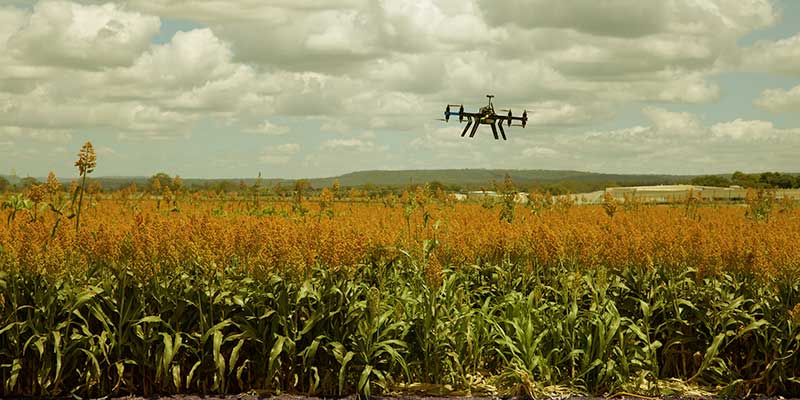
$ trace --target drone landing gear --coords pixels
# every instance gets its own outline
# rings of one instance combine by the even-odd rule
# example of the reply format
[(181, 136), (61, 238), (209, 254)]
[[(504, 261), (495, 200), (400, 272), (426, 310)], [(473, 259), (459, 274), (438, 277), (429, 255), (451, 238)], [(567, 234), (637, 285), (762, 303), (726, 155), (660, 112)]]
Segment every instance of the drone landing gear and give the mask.
[(493, 124), (492, 122), (491, 127), (493, 134), (494, 138), (497, 140), (499, 139), (497, 129), (494, 123)]
[[(507, 140), (502, 124), (502, 121), (501, 121), (497, 123), (498, 126), (503, 139), (503, 140)], [(497, 139), (497, 135), (495, 133), (495, 139)]]
[(469, 117), (466, 125), (461, 135), (461, 137), (464, 137), (469, 129), (473, 121), (471, 117)]
[(477, 120), (475, 120), (474, 119), (473, 124), (469, 137), (472, 138), (474, 137), (480, 124), (481, 123)]

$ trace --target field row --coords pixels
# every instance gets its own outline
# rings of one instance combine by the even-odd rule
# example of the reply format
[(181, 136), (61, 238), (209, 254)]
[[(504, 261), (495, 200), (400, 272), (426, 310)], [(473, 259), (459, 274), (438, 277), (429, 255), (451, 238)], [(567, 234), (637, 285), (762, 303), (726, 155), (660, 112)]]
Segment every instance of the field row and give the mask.
[(733, 206), (688, 208), (683, 206), (643, 206), (629, 211), (619, 210), (611, 218), (602, 206), (585, 206), (535, 211), (528, 207), (514, 206), (512, 223), (502, 216), (504, 210), (472, 204), (429, 204), (412, 207), (338, 203), (321, 211), (317, 204), (305, 204), (303, 213), (294, 212), (288, 203), (270, 204), (255, 212), (235, 203), (201, 203), (183, 205), (179, 212), (156, 208), (156, 202), (125, 204), (104, 200), (84, 211), (81, 231), (77, 235), (68, 220), (44, 212), (32, 220), (27, 214), (0, 226), (0, 264), (5, 270), (22, 268), (55, 276), (75, 268), (84, 269), (90, 264), (125, 265), (144, 274), (192, 263), (215, 269), (233, 265), (255, 275), (288, 270), (300, 272), (316, 266), (350, 269), (366, 264), (388, 262), (406, 253), (435, 267), (508, 262), (515, 264), (549, 266), (579, 265), (586, 269), (596, 267), (657, 266), (661, 268), (695, 268), (703, 274), (722, 270), (746, 272), (765, 277), (795, 276), (800, 269), (800, 210), (776, 211), (766, 220), (747, 218), (745, 208)]

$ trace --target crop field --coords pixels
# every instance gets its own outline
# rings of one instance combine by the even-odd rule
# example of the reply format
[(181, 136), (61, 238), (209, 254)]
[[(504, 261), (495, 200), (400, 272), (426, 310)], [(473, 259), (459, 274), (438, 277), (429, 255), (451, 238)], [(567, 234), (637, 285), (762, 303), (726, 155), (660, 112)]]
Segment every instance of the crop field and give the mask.
[(329, 396), (384, 393), (548, 395), (561, 393), (667, 395), (671, 394), (800, 395), (800, 212), (790, 204), (775, 204), (762, 194), (753, 194), (744, 205), (712, 205), (693, 200), (663, 207), (607, 200), (602, 206), (576, 206), (567, 199), (534, 195), (527, 205), (514, 204), (512, 195), (478, 203), (462, 202), (420, 186), (395, 196), (374, 199), (354, 198), (333, 186), (310, 198), (297, 191), (285, 198), (175, 190), (149, 193), (128, 189), (113, 193), (84, 193), (79, 182), (67, 193), (52, 176), (50, 183), (5, 196), (0, 232), (0, 396), (164, 394), (177, 393), (294, 393)]
[(270, 400), (800, 400), (800, 0), (0, 0), (0, 399)]

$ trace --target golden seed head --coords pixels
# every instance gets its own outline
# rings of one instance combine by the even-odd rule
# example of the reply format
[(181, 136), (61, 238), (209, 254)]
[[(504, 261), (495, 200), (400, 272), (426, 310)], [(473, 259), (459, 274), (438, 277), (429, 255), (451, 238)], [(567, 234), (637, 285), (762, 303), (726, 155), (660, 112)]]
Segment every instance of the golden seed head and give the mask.
[(28, 198), (35, 203), (38, 203), (42, 201), (47, 193), (46, 185), (42, 184), (38, 185), (31, 186), (28, 190)]
[(48, 176), (46, 185), (47, 191), (50, 195), (59, 193), (62, 189), (61, 184), (53, 172), (51, 171)]
[(78, 159), (75, 164), (78, 168), (81, 175), (88, 174), (92, 172), (96, 166), (96, 155), (92, 143), (87, 141), (83, 146), (78, 154)]

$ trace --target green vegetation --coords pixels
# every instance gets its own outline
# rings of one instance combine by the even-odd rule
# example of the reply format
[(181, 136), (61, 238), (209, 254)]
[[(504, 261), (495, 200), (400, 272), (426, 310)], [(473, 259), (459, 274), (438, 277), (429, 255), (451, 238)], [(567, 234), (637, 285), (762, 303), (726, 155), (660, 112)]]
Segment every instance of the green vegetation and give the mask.
[[(666, 184), (689, 184), (724, 187), (737, 185), (748, 188), (800, 188), (800, 175), (775, 172), (748, 174), (737, 172), (731, 175), (708, 175), (700, 176), (628, 174), (607, 174), (573, 171), (543, 170), (512, 170), (454, 169), (443, 170), (363, 171), (345, 174), (337, 177), (307, 179), (309, 189), (313, 190), (331, 186), (335, 180), (344, 188), (360, 188), (368, 195), (382, 197), (390, 193), (398, 194), (408, 187), (427, 183), (432, 191), (500, 190), (507, 174), (519, 188), (558, 194), (590, 192), (616, 186), (640, 186)], [(200, 190), (222, 192), (251, 191), (256, 182), (265, 190), (277, 187), (292, 188), (296, 180), (248, 178), (244, 179), (183, 179), (183, 189), (191, 191)], [(149, 193), (160, 193), (163, 188), (168, 187), (174, 192), (174, 178), (163, 171), (149, 177), (103, 177), (86, 180), (89, 184), (96, 183), (111, 191), (135, 185), (145, 188)], [(0, 177), (0, 192), (2, 192), (3, 179), (9, 182), (7, 190), (21, 190), (39, 183), (36, 178)]]
[(631, 267), (623, 270), (589, 269), (566, 265), (559, 269), (506, 265), (467, 265), (431, 274), (431, 267), (402, 256), (389, 263), (368, 265), (351, 271), (316, 268), (300, 277), (289, 272), (256, 278), (230, 265), (218, 270), (192, 265), (144, 276), (125, 266), (93, 264), (87, 272), (57, 278), (21, 271), (0, 273), (3, 297), (0, 312), (0, 375), (2, 396), (100, 396), (133, 393), (238, 393), (255, 389), (261, 393), (295, 392), (319, 395), (372, 394), (423, 386), (428, 393), (468, 392), (540, 395), (560, 388), (577, 393), (598, 394), (630, 393), (673, 394), (672, 378), (740, 397), (752, 393), (800, 395), (800, 305), (800, 281), (763, 282), (736, 272), (703, 277), (690, 267), (679, 271), (660, 268)]
[(800, 188), (800, 175), (792, 174), (785, 174), (777, 172), (768, 172), (749, 174), (738, 171), (732, 174), (729, 178), (723, 175), (719, 175), (699, 176), (692, 179), (692, 184), (698, 185), (727, 187), (733, 185), (737, 185), (746, 188), (752, 188), (765, 189), (780, 188), (784, 189), (793, 188)]

